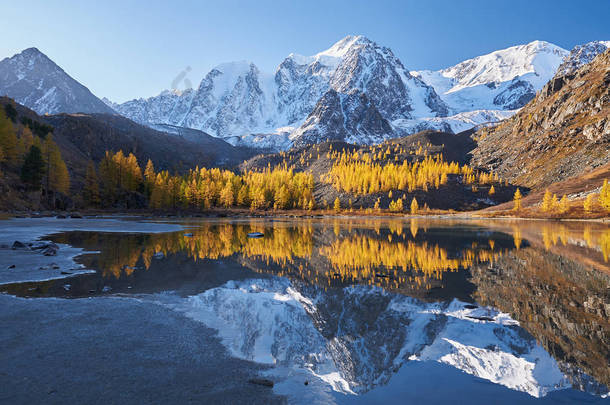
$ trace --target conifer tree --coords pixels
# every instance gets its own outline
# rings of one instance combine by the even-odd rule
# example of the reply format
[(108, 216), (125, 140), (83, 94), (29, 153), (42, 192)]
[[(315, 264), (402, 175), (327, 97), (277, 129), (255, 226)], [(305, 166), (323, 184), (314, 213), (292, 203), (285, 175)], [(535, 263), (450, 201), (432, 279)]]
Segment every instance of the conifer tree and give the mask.
[(567, 196), (564, 194), (559, 202), (559, 213), (561, 213), (562, 214), (567, 212), (569, 208)]
[(605, 179), (601, 188), (599, 198), (599, 202), (602, 207), (603, 208), (608, 211), (610, 211), (610, 184), (609, 184), (607, 179)]
[(341, 203), (338, 197), (337, 197), (334, 201), (333, 207), (335, 212), (340, 212), (341, 208)]
[(155, 184), (156, 176), (154, 165), (151, 159), (148, 159), (145, 169), (143, 183), (144, 181), (144, 191), (146, 195), (150, 198), (153, 189)]
[(42, 147), (43, 159), (45, 160), (46, 168), (46, 176), (44, 182), (44, 186), (47, 192), (60, 192), (64, 194), (68, 193), (70, 184), (69, 175), (66, 165), (62, 158), (61, 153), (51, 134), (48, 134), (45, 138)]
[(34, 137), (29, 127), (23, 127), (20, 131), (18, 138), (17, 145), (16, 150), (17, 148), (17, 156), (18, 164), (22, 165), (26, 154), (28, 153), (29, 149), (34, 143)]
[(514, 194), (514, 205), (513, 210), (516, 211), (521, 209), (521, 205), (522, 195), (519, 188), (518, 187), (516, 191)]
[(558, 207), (559, 204), (557, 196), (554, 192), (551, 199), (550, 208), (550, 212), (551, 212), (555, 211)]
[(417, 214), (417, 213), (419, 209), (418, 203), (415, 197), (412, 200), (410, 208), (410, 213), (413, 214)]
[(495, 189), (493, 184), (490, 188), (488, 193), (490, 196), (495, 194)]
[(234, 197), (233, 191), (232, 187), (230, 183), (227, 183), (221, 191), (220, 196), (220, 204), (227, 208), (231, 207), (233, 205)]
[(40, 190), (45, 171), (45, 163), (42, 156), (41, 150), (36, 146), (32, 146), (25, 158), (24, 163), (21, 169), (21, 181), (26, 184), (27, 188), (31, 190)]
[(118, 184), (117, 180), (118, 176), (118, 172), (112, 158), (112, 154), (107, 150), (104, 157), (100, 162), (99, 167), (99, 176), (102, 187), (101, 192), (104, 205), (113, 204), (118, 193)]
[(544, 212), (550, 212), (552, 209), (552, 195), (548, 189), (545, 192), (541, 206), (541, 210)]
[(86, 170), (86, 174), (85, 183), (83, 191), (83, 198), (86, 205), (95, 207), (99, 206), (100, 202), (99, 188), (98, 179), (94, 162), (90, 159)]
[(594, 196), (591, 192), (586, 198), (583, 204), (583, 208), (585, 213), (590, 213), (592, 212), (593, 202), (593, 198)]
[(0, 109), (0, 148), (3, 152), (4, 160), (5, 164), (14, 167), (18, 163), (17, 146), (17, 142), (18, 142), (13, 125), (9, 119), (5, 115), (4, 109)]

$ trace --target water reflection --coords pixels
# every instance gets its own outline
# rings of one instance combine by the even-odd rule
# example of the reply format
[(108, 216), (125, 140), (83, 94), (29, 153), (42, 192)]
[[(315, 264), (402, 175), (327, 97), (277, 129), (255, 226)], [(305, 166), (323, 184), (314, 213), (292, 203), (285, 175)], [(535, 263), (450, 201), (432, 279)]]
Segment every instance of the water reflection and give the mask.
[[(348, 221), (334, 221), (329, 224), (307, 222), (297, 223), (291, 222), (205, 223), (189, 231), (187, 235), (183, 232), (141, 235), (80, 232), (70, 232), (53, 237), (55, 241), (99, 251), (94, 257), (94, 267), (100, 270), (103, 277), (119, 279), (131, 276), (138, 269), (148, 270), (158, 256), (170, 257), (179, 253), (195, 261), (232, 258), (248, 264), (256, 271), (273, 273), (278, 276), (291, 276), (322, 286), (346, 285), (355, 283), (371, 285), (393, 290), (416, 290), (425, 295), (425, 290), (448, 287), (444, 279), (477, 263), (493, 262), (514, 247), (510, 236), (503, 233), (484, 231), (478, 228), (463, 228), (456, 234), (428, 223), (420, 225), (416, 219), (407, 223), (384, 222), (356, 223)], [(262, 232), (264, 238), (248, 238), (250, 232)]]
[[(189, 231), (160, 234), (131, 234), (72, 232), (55, 235), (52, 239), (98, 253), (81, 256), (82, 263), (98, 270), (98, 274), (70, 279), (71, 290), (64, 289), (65, 280), (4, 286), (5, 291), (24, 296), (51, 296), (80, 297), (107, 293), (142, 294), (219, 330), (224, 343), (236, 356), (307, 372), (339, 392), (363, 394), (388, 383), (399, 368), (413, 360), (440, 362), (501, 385), (536, 397), (571, 386), (598, 395), (606, 393), (610, 383), (609, 290), (610, 229), (602, 224), (529, 221), (460, 221), (415, 219), (408, 221), (385, 220), (275, 221), (203, 222), (187, 224)], [(255, 239), (247, 237), (250, 232), (262, 232), (264, 237)], [(169, 290), (176, 294), (158, 294)]]

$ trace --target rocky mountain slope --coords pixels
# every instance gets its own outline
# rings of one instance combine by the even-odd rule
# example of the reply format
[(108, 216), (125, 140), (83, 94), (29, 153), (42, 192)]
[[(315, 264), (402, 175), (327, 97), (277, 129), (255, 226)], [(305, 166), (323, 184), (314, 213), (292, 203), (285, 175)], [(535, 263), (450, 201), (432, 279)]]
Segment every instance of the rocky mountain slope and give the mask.
[(513, 117), (494, 128), (483, 128), (475, 134), (478, 144), (473, 153), (473, 164), (497, 171), (501, 177), (520, 185), (532, 188), (541, 188), (551, 184), (592, 170), (610, 162), (610, 51), (606, 51), (591, 62), (572, 73), (565, 75), (558, 73), (542, 90), (534, 99)]
[(29, 48), (18, 54), (0, 61), (0, 96), (7, 96), (41, 114), (72, 113), (99, 113), (116, 114), (113, 110), (94, 95), (84, 86), (71, 77), (50, 59), (36, 48)]
[(470, 160), (470, 152), (475, 148), (476, 144), (471, 137), (473, 131), (468, 131), (458, 134), (428, 130), (408, 136), (392, 139), (375, 146), (352, 144), (340, 140), (334, 139), (314, 145), (297, 146), (285, 152), (261, 154), (243, 162), (240, 166), (241, 171), (260, 170), (285, 164), (296, 171), (303, 171), (312, 174), (315, 182), (314, 193), (316, 204), (321, 207), (332, 204), (335, 199), (339, 199), (342, 207), (372, 208), (377, 200), (384, 210), (396, 196), (403, 196), (408, 203), (415, 197), (422, 208), (425, 203), (432, 209), (474, 210), (484, 208), (512, 200), (516, 187), (511, 185), (498, 182), (494, 185), (495, 193), (489, 196), (489, 185), (473, 189), (471, 185), (463, 182), (461, 175), (449, 175), (447, 183), (438, 189), (432, 187), (426, 191), (418, 188), (410, 192), (402, 190), (393, 190), (393, 197), (387, 192), (379, 192), (359, 195), (343, 191), (339, 191), (331, 184), (324, 180), (337, 160), (330, 155), (334, 152), (358, 152), (361, 156), (388, 150), (387, 155), (375, 162), (381, 165), (420, 161), (426, 156), (442, 155), (445, 161), (467, 164)]

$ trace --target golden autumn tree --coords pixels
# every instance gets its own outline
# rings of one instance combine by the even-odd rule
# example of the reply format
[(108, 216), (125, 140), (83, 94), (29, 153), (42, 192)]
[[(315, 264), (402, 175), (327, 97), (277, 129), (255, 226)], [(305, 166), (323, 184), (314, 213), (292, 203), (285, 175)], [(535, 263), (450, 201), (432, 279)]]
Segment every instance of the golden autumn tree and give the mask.
[(522, 195), (519, 188), (515, 191), (513, 200), (514, 204), (513, 210), (516, 211), (521, 209), (522, 203)]
[(143, 181), (142, 172), (137, 160), (137, 158), (131, 153), (120, 163), (124, 169), (125, 176), (124, 185), (126, 190), (132, 192), (137, 190)]
[(567, 212), (569, 208), (569, 203), (566, 195), (564, 194), (559, 202), (559, 207), (558, 205), (559, 211), (559, 213), (563, 214)]
[(415, 197), (412, 200), (410, 208), (410, 213), (413, 214), (417, 214), (417, 213), (419, 210), (419, 206), (417, 201)]
[(610, 211), (610, 183), (609, 185), (607, 178), (603, 183), (602, 188), (601, 188), (598, 200), (603, 209), (607, 210), (605, 211)]
[(1, 148), (4, 161), (8, 166), (15, 167), (19, 159), (17, 145), (18, 140), (12, 122), (6, 116), (4, 109), (0, 109), (0, 150)]
[(226, 183), (226, 184), (222, 189), (220, 193), (219, 200), (220, 204), (225, 207), (228, 208), (232, 206), (234, 201), (234, 196), (233, 189), (230, 183)]
[(587, 213), (587, 214), (592, 212), (593, 204), (593, 200), (594, 196), (592, 193), (588, 195), (584, 201), (583, 206), (584, 212)]
[(338, 197), (334, 200), (333, 207), (334, 211), (336, 212), (340, 212), (341, 208), (341, 203), (339, 198)]
[(42, 153), (46, 166), (46, 173), (43, 185), (47, 191), (56, 192), (67, 194), (70, 186), (70, 179), (66, 164), (62, 158), (61, 153), (51, 134), (48, 134), (45, 138), (42, 147)]
[(541, 206), (541, 210), (544, 212), (549, 212), (553, 209), (552, 202), (552, 196), (551, 192), (547, 189), (546, 189)]
[(153, 187), (155, 183), (156, 175), (154, 165), (151, 159), (148, 159), (147, 163), (145, 168), (144, 175), (145, 188), (148, 195), (152, 192), (152, 187)]

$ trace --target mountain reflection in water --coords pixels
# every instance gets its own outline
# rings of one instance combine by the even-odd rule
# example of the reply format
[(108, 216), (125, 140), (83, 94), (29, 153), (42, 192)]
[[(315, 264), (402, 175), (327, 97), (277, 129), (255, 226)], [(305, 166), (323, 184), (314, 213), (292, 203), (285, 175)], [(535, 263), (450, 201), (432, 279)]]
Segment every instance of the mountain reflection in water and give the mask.
[[(62, 288), (65, 280), (4, 286), (5, 290), (18, 295), (80, 297), (107, 293), (147, 294), (157, 301), (219, 330), (222, 340), (235, 356), (309, 372), (338, 392), (362, 394), (387, 384), (401, 366), (412, 360), (429, 360), (447, 364), (481, 378), (538, 397), (569, 386), (598, 395), (606, 394), (610, 383), (609, 298), (610, 276), (610, 228), (604, 224), (531, 221), (369, 220), (342, 220), (318, 221), (237, 221), (185, 223), (189, 231), (160, 234), (125, 234), (90, 232), (68, 232), (52, 236), (52, 240), (97, 252), (83, 255), (78, 260), (99, 273), (72, 278), (69, 292)], [(262, 232), (263, 238), (248, 238), (249, 232)], [(173, 291), (173, 295), (157, 293)]]

